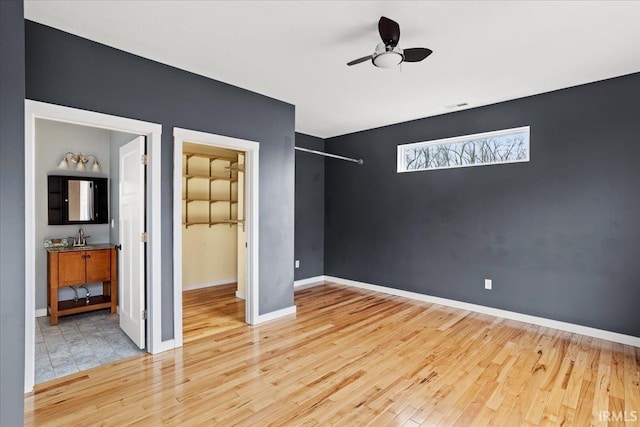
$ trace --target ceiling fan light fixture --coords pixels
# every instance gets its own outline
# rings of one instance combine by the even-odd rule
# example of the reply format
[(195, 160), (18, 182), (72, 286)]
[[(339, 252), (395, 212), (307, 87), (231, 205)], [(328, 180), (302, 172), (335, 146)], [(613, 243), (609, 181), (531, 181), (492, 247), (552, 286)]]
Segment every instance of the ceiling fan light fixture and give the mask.
[(374, 56), (373, 59), (373, 63), (376, 67), (389, 69), (390, 68), (394, 68), (400, 65), (403, 60), (403, 56), (396, 52), (390, 51)]
[(381, 42), (376, 48), (376, 50), (372, 57), (372, 62), (376, 67), (389, 69), (390, 68), (395, 68), (403, 62), (404, 59), (403, 50), (397, 47), (386, 46)]

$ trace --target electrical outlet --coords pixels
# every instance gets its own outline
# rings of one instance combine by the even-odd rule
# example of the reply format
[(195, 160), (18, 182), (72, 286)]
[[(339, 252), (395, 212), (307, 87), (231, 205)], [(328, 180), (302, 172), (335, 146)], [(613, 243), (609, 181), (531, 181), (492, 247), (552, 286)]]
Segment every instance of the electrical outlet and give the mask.
[(299, 260), (295, 260), (295, 267), (296, 269), (300, 267), (300, 262)]
[(485, 289), (490, 290), (492, 289), (492, 280), (490, 279), (485, 279), (484, 284), (485, 282)]

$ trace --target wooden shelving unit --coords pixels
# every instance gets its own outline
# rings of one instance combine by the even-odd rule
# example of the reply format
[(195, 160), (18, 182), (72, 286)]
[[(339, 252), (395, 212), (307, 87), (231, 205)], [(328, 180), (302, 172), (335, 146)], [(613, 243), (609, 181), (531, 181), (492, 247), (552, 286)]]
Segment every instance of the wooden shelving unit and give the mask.
[[(184, 170), (183, 177), (186, 180), (183, 200), (185, 203), (185, 219), (182, 224), (187, 227), (197, 225), (208, 225), (209, 227), (222, 224), (231, 226), (236, 225), (240, 225), (244, 228), (244, 220), (239, 218), (234, 218), (232, 205), (237, 204), (237, 186), (234, 193), (234, 183), (238, 183), (237, 172), (244, 172), (244, 165), (239, 165), (237, 158), (190, 152), (184, 152), (183, 154), (186, 158), (186, 165)], [(190, 180), (208, 180), (208, 197), (204, 197), (200, 195), (196, 197), (192, 197), (190, 191)], [(206, 221), (201, 218), (191, 218), (189, 207), (191, 203), (206, 203), (209, 205), (208, 212), (208, 218)], [(190, 170), (189, 160), (194, 157), (199, 158), (204, 158), (209, 160), (208, 174), (194, 173)], [(226, 181), (229, 183), (228, 192), (228, 196), (223, 198), (219, 196), (212, 196), (211, 184), (216, 181)], [(220, 203), (228, 203), (229, 207), (227, 216), (223, 218), (212, 216), (211, 205)], [(227, 172), (223, 175), (218, 172), (214, 174), (212, 165), (214, 161), (219, 161), (228, 162), (228, 166), (224, 168)]]

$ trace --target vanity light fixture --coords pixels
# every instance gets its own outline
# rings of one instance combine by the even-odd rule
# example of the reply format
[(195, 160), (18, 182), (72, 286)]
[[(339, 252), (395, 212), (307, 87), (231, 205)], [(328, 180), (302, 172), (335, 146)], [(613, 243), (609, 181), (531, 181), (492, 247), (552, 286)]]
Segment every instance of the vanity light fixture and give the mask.
[(63, 157), (58, 166), (58, 169), (70, 170), (69, 162), (76, 165), (75, 170), (79, 172), (87, 172), (87, 163), (93, 158), (93, 164), (91, 168), (91, 172), (99, 173), (101, 172), (101, 168), (96, 156), (92, 155), (76, 154), (71, 152), (67, 152)]

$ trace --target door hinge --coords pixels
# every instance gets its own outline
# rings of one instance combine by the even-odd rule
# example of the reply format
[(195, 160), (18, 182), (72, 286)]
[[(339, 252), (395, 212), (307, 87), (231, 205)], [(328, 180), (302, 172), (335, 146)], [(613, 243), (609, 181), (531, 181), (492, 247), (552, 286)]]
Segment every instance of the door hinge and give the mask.
[(148, 236), (146, 232), (143, 232), (140, 234), (140, 238), (141, 242), (147, 242)]
[(142, 311), (142, 319), (144, 320), (148, 320), (148, 312), (146, 309)]
[(148, 155), (141, 155), (141, 164), (144, 165), (148, 165), (148, 161), (149, 161)]

